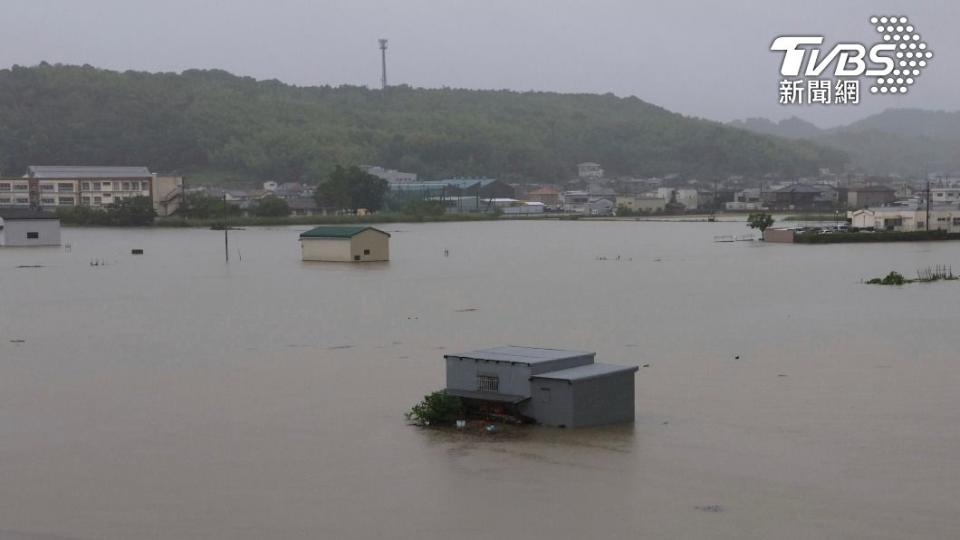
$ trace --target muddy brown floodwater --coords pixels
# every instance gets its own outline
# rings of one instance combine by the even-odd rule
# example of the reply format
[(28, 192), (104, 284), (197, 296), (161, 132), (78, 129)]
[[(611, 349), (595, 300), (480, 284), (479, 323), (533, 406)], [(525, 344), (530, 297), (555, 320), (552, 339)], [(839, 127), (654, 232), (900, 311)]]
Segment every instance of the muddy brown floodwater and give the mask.
[[(956, 539), (960, 534), (960, 284), (953, 282), (890, 287), (860, 285), (862, 279), (939, 264), (960, 264), (960, 242), (807, 246), (713, 241), (714, 236), (748, 233), (742, 223), (492, 222), (390, 225), (392, 262), (356, 265), (299, 262), (296, 228), (253, 228), (231, 234), (232, 262), (223, 262), (222, 233), (204, 230), (64, 229), (70, 247), (0, 250), (0, 540), (258, 539), (543, 539), (618, 538), (805, 539)], [(596, 350), (600, 361), (639, 365), (635, 424), (576, 430), (536, 428), (503, 440), (407, 427), (401, 413), (444, 381), (443, 353), (503, 344)]]

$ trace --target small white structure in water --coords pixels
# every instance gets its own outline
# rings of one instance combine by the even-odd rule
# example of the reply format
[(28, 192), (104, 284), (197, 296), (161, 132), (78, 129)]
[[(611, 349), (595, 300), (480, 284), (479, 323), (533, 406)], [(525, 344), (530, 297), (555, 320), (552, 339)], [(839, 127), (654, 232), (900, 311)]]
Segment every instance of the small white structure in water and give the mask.
[(60, 220), (55, 214), (32, 209), (21, 209), (0, 209), (0, 246), (57, 246), (61, 245), (60, 226)]
[(302, 261), (354, 262), (389, 261), (389, 244), (390, 234), (370, 226), (320, 226), (300, 234)]

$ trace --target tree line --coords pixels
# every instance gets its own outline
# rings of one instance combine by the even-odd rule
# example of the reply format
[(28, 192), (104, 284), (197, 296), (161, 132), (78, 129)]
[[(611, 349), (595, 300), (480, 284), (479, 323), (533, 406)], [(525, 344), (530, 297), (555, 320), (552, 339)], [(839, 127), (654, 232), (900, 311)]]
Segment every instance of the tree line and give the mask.
[(840, 167), (846, 155), (806, 141), (789, 141), (676, 114), (634, 98), (600, 95), (391, 87), (385, 91), (349, 86), (294, 87), (274, 80), (260, 81), (215, 70), (190, 70), (180, 73), (114, 72), (88, 66), (42, 65), (0, 70), (0, 173), (19, 176), (31, 163), (146, 165), (153, 170), (228, 181), (317, 181), (328, 178), (337, 164), (371, 163), (418, 173), (425, 178), (489, 175), (507, 181), (563, 181), (574, 174), (576, 162), (598, 161), (612, 174), (649, 176), (676, 173), (713, 177), (729, 174), (759, 175), (770, 172), (788, 175), (814, 174), (819, 167)]

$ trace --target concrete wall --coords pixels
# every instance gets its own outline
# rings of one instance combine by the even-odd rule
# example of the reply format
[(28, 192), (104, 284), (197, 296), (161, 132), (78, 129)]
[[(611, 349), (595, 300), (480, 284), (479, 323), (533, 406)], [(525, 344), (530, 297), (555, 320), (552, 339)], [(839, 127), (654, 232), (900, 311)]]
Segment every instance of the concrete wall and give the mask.
[(179, 207), (183, 198), (179, 196), (169, 197), (176, 192), (182, 188), (183, 177), (177, 176), (161, 176), (159, 175), (154, 177), (151, 183), (151, 196), (155, 210), (159, 216), (168, 216), (175, 212)]
[(499, 377), (499, 393), (509, 395), (530, 396), (530, 387), (529, 378), (531, 374), (530, 366), (523, 364), (512, 364), (508, 362), (497, 362), (455, 357), (447, 357), (446, 365), (447, 388), (473, 391), (477, 391), (477, 375), (490, 375)]
[[(580, 427), (633, 421), (635, 416), (635, 372), (631, 371), (578, 381), (573, 381), (572, 389), (573, 397), (572, 401), (573, 419), (567, 427)], [(534, 383), (540, 382), (535, 379)]]
[(795, 238), (795, 231), (792, 229), (778, 229), (768, 228), (763, 233), (763, 240), (769, 242), (793, 243)]
[[(32, 220), (0, 220), (3, 228), (0, 232), (0, 245), (9, 246), (57, 246), (61, 244), (60, 229), (60, 220)], [(28, 233), (37, 233), (37, 238), (28, 238)]]

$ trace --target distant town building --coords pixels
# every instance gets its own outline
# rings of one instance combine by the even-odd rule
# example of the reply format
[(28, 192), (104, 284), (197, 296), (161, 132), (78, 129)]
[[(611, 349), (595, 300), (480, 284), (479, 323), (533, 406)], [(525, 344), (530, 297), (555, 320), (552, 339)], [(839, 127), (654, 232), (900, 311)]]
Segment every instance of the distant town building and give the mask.
[(376, 228), (367, 226), (319, 226), (301, 234), (300, 238), (302, 257), (302, 261), (353, 262), (385, 261), (389, 260), (389, 244), (390, 234)]
[(834, 187), (824, 184), (812, 184), (794, 183), (772, 191), (764, 191), (763, 196), (764, 202), (769, 208), (787, 210), (829, 210), (836, 207), (839, 199), (838, 191)]
[(694, 210), (699, 208), (699, 193), (697, 189), (684, 188), (660, 187), (656, 191), (655, 197), (664, 199), (668, 203), (675, 203), (682, 204), (688, 210)]
[(552, 186), (547, 186), (545, 185), (527, 193), (527, 200), (533, 202), (539, 202), (550, 207), (557, 207), (560, 202), (560, 193), (558, 189)]
[(661, 198), (639, 195), (618, 195), (616, 198), (616, 205), (618, 209), (622, 207), (635, 212), (650, 213), (662, 212), (665, 210), (667, 201)]
[(560, 193), (560, 205), (564, 212), (582, 214), (589, 213), (588, 203), (590, 202), (590, 195), (587, 191), (581, 190), (570, 190)]
[(14, 207), (27, 208), (31, 207), (30, 184), (29, 180), (18, 178), (0, 178), (0, 207)]
[(928, 213), (924, 202), (919, 200), (911, 200), (880, 207), (859, 209), (847, 213), (853, 229), (869, 229), (881, 231), (901, 231), (906, 232), (932, 230), (944, 230), (950, 232), (960, 232), (960, 207), (956, 204), (932, 204), (929, 213), (929, 225), (927, 221)]
[(850, 209), (855, 209), (879, 206), (892, 202), (896, 200), (896, 189), (892, 187), (880, 185), (854, 185), (847, 188), (846, 206)]
[(525, 215), (542, 214), (545, 210), (545, 206), (542, 202), (528, 201), (521, 201), (514, 199), (493, 199), (491, 202), (497, 209), (505, 215)]
[(614, 214), (614, 202), (606, 198), (596, 198), (590, 200), (588, 204), (588, 215), (597, 216), (610, 216)]
[(151, 196), (155, 210), (158, 216), (169, 216), (178, 210), (183, 201), (183, 177), (179, 176), (175, 176), (155, 175), (151, 183)]
[(577, 165), (578, 171), (578, 177), (582, 179), (599, 179), (604, 177), (604, 171), (600, 164), (592, 162), (584, 162)]
[(515, 189), (508, 184), (497, 179), (491, 178), (452, 178), (448, 179), (423, 182), (430, 185), (441, 186), (451, 194), (467, 196), (478, 196), (482, 198), (515, 198)]
[(6, 208), (0, 210), (0, 246), (57, 246), (61, 244), (60, 227), (60, 220), (54, 213), (25, 208)]
[(298, 216), (308, 216), (324, 214), (324, 210), (319, 206), (313, 197), (304, 197), (294, 197), (286, 199), (286, 201), (291, 211), (291, 215)]
[(635, 374), (639, 369), (635, 366), (625, 366), (595, 362), (595, 353), (530, 347), (502, 346), (469, 352), (444, 355), (446, 366), (446, 393), (461, 398), (469, 407), (494, 412), (499, 411), (528, 418), (545, 425), (568, 427), (572, 428), (633, 421), (635, 417)]
[[(79, 206), (103, 207), (131, 197), (152, 197), (152, 184), (155, 176), (145, 167), (91, 166), (29, 166), (27, 174), (29, 205), (44, 208), (64, 206)], [(4, 187), (0, 184), (0, 194)]]
[(586, 190), (591, 199), (599, 199), (601, 198), (609, 200), (613, 204), (616, 200), (616, 190), (596, 182), (591, 182), (586, 186)]
[(747, 188), (736, 192), (733, 194), (733, 201), (724, 203), (724, 208), (729, 211), (749, 211), (765, 209), (761, 194), (760, 188)]
[(937, 203), (952, 203), (960, 201), (960, 187), (930, 187), (930, 193), (932, 202)]
[(401, 183), (414, 183), (418, 181), (418, 175), (415, 173), (403, 172), (392, 169), (386, 169), (380, 166), (362, 165), (359, 167), (365, 172), (383, 179), (392, 184)]

